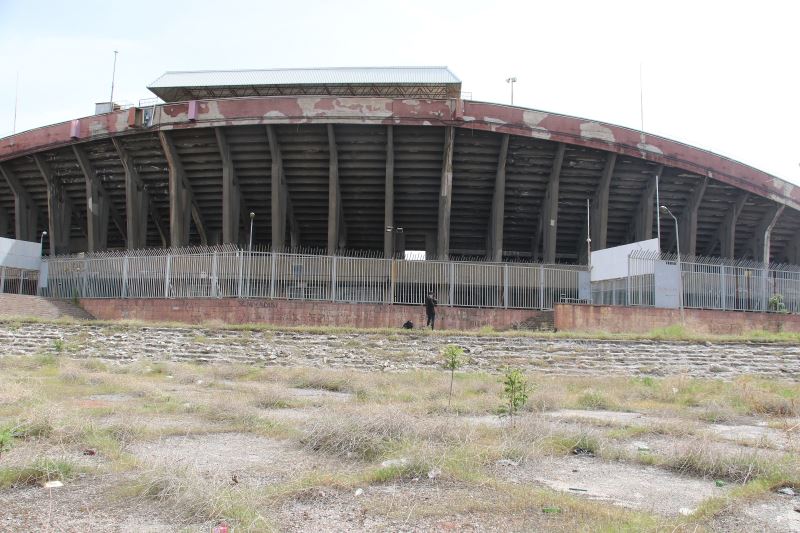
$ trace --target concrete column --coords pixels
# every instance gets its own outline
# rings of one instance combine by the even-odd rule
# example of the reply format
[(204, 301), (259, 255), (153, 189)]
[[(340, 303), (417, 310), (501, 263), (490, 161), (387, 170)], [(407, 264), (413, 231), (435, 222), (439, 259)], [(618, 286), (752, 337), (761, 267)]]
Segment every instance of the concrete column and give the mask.
[(223, 220), (222, 243), (239, 243), (239, 236), (241, 196), (239, 183), (236, 174), (232, 156), (223, 128), (217, 127), (215, 132), (221, 156), (222, 168), (223, 197), (222, 202)]
[(72, 215), (72, 204), (59, 178), (53, 174), (48, 164), (40, 154), (34, 154), (34, 159), (47, 187), (48, 214), (49, 226), (48, 235), (50, 246), (50, 255), (57, 255), (70, 253), (70, 239)]
[(497, 166), (495, 184), (488, 230), (487, 257), (490, 261), (498, 262), (502, 261), (503, 251), (504, 219), (505, 182), (507, 155), (509, 140), (509, 134), (504, 134), (502, 137)]
[[(73, 152), (84, 176), (85, 183), (87, 228), (87, 251), (91, 253), (107, 249), (107, 239), (111, 205), (111, 201), (95, 172), (93, 166), (83, 150), (79, 145), (72, 145)], [(121, 232), (124, 237), (125, 233), (121, 228)], [(118, 228), (121, 224), (117, 220)]]
[(708, 182), (708, 178), (704, 177), (694, 188), (688, 199), (686, 207), (683, 212), (679, 224), (681, 233), (680, 236), (681, 254), (688, 256), (692, 256), (696, 254), (697, 229), (698, 213)]
[(594, 199), (590, 208), (590, 218), (591, 222), (590, 233), (592, 249), (597, 250), (605, 249), (607, 246), (607, 233), (608, 211), (610, 188), (617, 157), (617, 153), (609, 153), (607, 157), (601, 177), (594, 195)]
[(39, 237), (37, 234), (37, 222), (39, 210), (27, 190), (21, 184), (14, 173), (8, 165), (0, 165), (0, 173), (8, 184), (14, 195), (15, 207), (15, 238), (20, 240), (33, 241), (37, 241)]
[[(125, 174), (127, 245), (128, 249), (146, 248), (147, 236), (149, 204), (149, 199), (143, 183), (139, 175), (132, 156), (124, 147), (118, 138), (112, 136), (112, 141), (120, 158)], [(162, 242), (165, 237), (162, 233)]]
[(191, 195), (186, 183), (187, 182), (184, 168), (171, 137), (166, 132), (160, 131), (159, 137), (169, 169), (170, 228), (170, 247), (188, 247), (189, 241), (191, 218)]
[(634, 242), (652, 239), (654, 234), (653, 225), (657, 181), (663, 173), (663, 166), (659, 165), (647, 184), (641, 195), (634, 218), (632, 230)]
[(272, 250), (275, 252), (282, 252), (285, 247), (285, 241), (287, 210), (287, 193), (285, 183), (283, 177), (283, 169), (281, 152), (276, 132), (272, 125), (266, 126), (272, 163), (271, 164), (271, 217), (272, 239)]
[(740, 194), (735, 203), (730, 206), (729, 210), (726, 214), (719, 231), (719, 239), (721, 247), (720, 254), (722, 258), (735, 259), (735, 246), (736, 226), (741, 213), (749, 196), (747, 192)]
[(560, 181), (560, 174), (565, 152), (565, 145), (559, 142), (555, 155), (544, 200), (540, 228), (541, 226), (542, 241), (543, 249), (542, 256), (544, 263), (554, 263), (556, 259), (556, 251), (558, 208), (559, 191)]
[(454, 127), (450, 126), (445, 128), (445, 137), (444, 142), (438, 215), (436, 255), (438, 259), (445, 260), (449, 258), (450, 219), (452, 200), (452, 181), (453, 177), (452, 164), (454, 148), (455, 132)]
[(397, 233), (394, 222), (394, 157), (393, 126), (388, 124), (387, 129), (386, 154), (385, 183), (384, 227), (384, 258), (390, 258), (394, 257), (395, 251), (395, 241)]
[(335, 136), (334, 126), (328, 123), (327, 127), (329, 146), (329, 176), (328, 199), (328, 233), (327, 237), (328, 251), (328, 255), (336, 255), (337, 251), (344, 248), (346, 244), (345, 235), (346, 235), (344, 219), (342, 208), (341, 193), (339, 178), (338, 151)]
[(783, 211), (786, 206), (774, 204), (764, 214), (755, 229), (754, 234), (749, 243), (752, 255), (755, 260), (764, 262), (769, 264), (771, 247), (771, 233)]

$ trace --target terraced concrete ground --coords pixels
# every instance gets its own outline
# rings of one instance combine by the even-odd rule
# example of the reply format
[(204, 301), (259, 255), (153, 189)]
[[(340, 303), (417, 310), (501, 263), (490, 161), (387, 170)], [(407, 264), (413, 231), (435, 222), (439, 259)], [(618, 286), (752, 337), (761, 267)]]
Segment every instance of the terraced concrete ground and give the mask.
[[(6, 323), (0, 338), (0, 531), (206, 531), (223, 522), (243, 531), (612, 531), (800, 531), (800, 499), (791, 493), (800, 487), (800, 389), (791, 356), (797, 347), (772, 344), (695, 344), (460, 336), (444, 337), (410, 334), (329, 334), (101, 325)], [(524, 369), (530, 398), (514, 421), (499, 414), (504, 400), (498, 370), (509, 364)], [(465, 365), (456, 372), (452, 399), (448, 398), (449, 374), (441, 369), (443, 347), (449, 343), (463, 346)], [(64, 486), (45, 489), (47, 481), (60, 481)]]
[(747, 374), (796, 379), (800, 374), (800, 345), (787, 343), (646, 341), (638, 340), (589, 340), (549, 337), (486, 335), (434, 335), (400, 330), (396, 333), (325, 333), (99, 324), (90, 323), (61, 324), (6, 322), (0, 330), (0, 355), (24, 355), (57, 348), (73, 357), (99, 358), (115, 361), (163, 360), (206, 363), (217, 362), (378, 370), (434, 369), (440, 365), (438, 354), (445, 345), (454, 344), (464, 347), (467, 355), (465, 369), (495, 372), (511, 365), (539, 373), (580, 375), (682, 375), (728, 379)]

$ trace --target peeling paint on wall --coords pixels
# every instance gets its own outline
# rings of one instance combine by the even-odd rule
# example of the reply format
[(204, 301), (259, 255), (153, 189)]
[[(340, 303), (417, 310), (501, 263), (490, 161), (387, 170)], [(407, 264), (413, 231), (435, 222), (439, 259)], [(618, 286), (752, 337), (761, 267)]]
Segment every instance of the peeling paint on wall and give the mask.
[(612, 143), (615, 142), (615, 138), (611, 129), (596, 122), (589, 122), (580, 124), (581, 137), (588, 139), (597, 139)]
[(640, 143), (636, 146), (643, 152), (648, 152), (663, 155), (663, 151), (658, 147), (654, 145), (645, 143)]

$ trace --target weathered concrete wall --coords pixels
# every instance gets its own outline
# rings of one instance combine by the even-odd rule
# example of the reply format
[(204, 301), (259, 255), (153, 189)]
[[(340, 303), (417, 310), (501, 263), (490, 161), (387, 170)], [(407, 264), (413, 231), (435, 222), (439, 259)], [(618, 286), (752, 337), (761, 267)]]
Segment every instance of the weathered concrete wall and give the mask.
[[(245, 299), (208, 299), (82, 299), (79, 304), (96, 318), (105, 320), (126, 319), (191, 323), (218, 322), (234, 324), (251, 323), (266, 323), (284, 326), (339, 326), (369, 328), (382, 327), (398, 328), (409, 319), (418, 327), (426, 324), (423, 306), (336, 303), (315, 301)], [(485, 308), (455, 308), (439, 307), (437, 311), (436, 324), (437, 329), (453, 329), (466, 330), (489, 326), (498, 329), (506, 329), (522, 322), (534, 326), (539, 323), (551, 324), (551, 312)]]
[[(668, 309), (640, 307), (557, 304), (554, 311), (554, 324), (557, 331), (603, 331), (613, 333), (645, 333), (655, 329), (681, 323), (680, 311), (676, 309)], [(800, 332), (800, 316), (769, 313), (719, 311), (710, 310), (684, 309), (684, 323), (687, 330), (698, 333), (721, 334), (737, 334), (756, 330)]]

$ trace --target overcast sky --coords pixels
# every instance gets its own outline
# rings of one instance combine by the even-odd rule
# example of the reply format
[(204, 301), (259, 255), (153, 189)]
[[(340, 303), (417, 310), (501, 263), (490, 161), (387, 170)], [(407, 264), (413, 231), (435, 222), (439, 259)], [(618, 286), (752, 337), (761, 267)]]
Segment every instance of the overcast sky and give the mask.
[(792, 1), (597, 1), (392, 1), (211, 1), (139, 0), (135, 2), (0, 0), (0, 137), (12, 133), (16, 80), (19, 75), (16, 132), (94, 113), (94, 103), (109, 99), (114, 49), (118, 52), (115, 100), (133, 103), (152, 96), (144, 87), (167, 70), (345, 66), (446, 65), (463, 81), (463, 89), (477, 100), (508, 103), (510, 90), (505, 78), (516, 76), (514, 104), (640, 128), (640, 64), (643, 72), (644, 130), (717, 152), (800, 185), (800, 4)]

